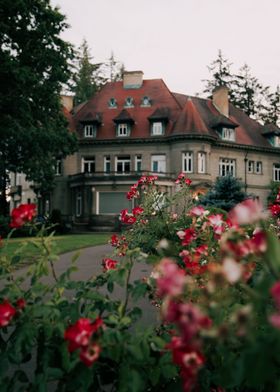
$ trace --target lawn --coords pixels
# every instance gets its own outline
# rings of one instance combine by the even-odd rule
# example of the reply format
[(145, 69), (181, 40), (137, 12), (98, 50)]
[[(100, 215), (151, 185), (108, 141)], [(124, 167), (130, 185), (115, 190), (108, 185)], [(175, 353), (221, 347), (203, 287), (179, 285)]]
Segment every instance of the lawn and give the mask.
[[(93, 233), (89, 234), (78, 234), (58, 236), (53, 237), (54, 247), (55, 253), (60, 254), (65, 253), (83, 248), (88, 247), (105, 244), (108, 243), (111, 234), (107, 233)], [(7, 245), (3, 239), (4, 247), (0, 248), (0, 254), (1, 256), (1, 251), (8, 255), (12, 256), (16, 254), (18, 250), (24, 246), (20, 253), (24, 256), (25, 261), (32, 259), (38, 252), (36, 245), (40, 243), (40, 239), (33, 237), (28, 238), (17, 238), (9, 240)]]

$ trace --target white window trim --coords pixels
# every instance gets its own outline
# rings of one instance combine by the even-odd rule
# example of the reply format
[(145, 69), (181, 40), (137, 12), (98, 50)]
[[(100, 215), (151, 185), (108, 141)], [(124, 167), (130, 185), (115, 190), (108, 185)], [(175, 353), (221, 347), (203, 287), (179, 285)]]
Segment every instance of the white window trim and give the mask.
[(280, 146), (280, 136), (275, 135), (274, 138), (274, 146), (279, 148)]
[(198, 152), (197, 159), (197, 161), (198, 165), (197, 170), (199, 174), (205, 174), (206, 172), (206, 153), (204, 152)]
[(232, 128), (228, 128), (224, 127), (223, 129), (222, 127), (222, 139), (225, 140), (231, 141), (235, 141), (235, 130)]
[[(166, 155), (164, 154), (156, 154), (151, 156), (151, 171), (154, 173), (161, 174), (165, 174), (166, 172)], [(158, 171), (154, 171), (154, 163), (157, 162), (158, 164)]]
[(163, 122), (161, 121), (155, 121), (153, 122), (152, 123), (152, 129), (151, 133), (154, 137), (155, 136), (163, 135)]
[(117, 136), (120, 137), (125, 137), (129, 136), (129, 125), (126, 123), (118, 123), (117, 126)]
[[(273, 166), (273, 181), (278, 182), (280, 182), (280, 163), (274, 163)], [(277, 177), (278, 179), (275, 178)]]
[(182, 172), (185, 173), (193, 173), (193, 152), (189, 151), (182, 153)]
[[(115, 174), (118, 175), (128, 175), (131, 171), (131, 156), (129, 159), (125, 157), (117, 156), (115, 158)], [(127, 172), (123, 170), (124, 171), (118, 172), (117, 169), (118, 163), (122, 163), (122, 167), (124, 170), (125, 163), (126, 163), (129, 162), (129, 164), (130, 170)]]
[(88, 124), (84, 126), (84, 137), (87, 138), (92, 138), (96, 137), (96, 127), (92, 124)]
[(61, 159), (57, 159), (56, 161), (55, 168), (55, 176), (61, 176), (62, 174), (62, 161)]
[[(104, 160), (103, 169), (105, 174), (109, 174), (109, 173), (111, 170), (111, 157), (109, 156), (104, 156)], [(110, 165), (110, 169), (108, 173), (106, 169), (106, 164), (109, 163)]]
[(137, 166), (139, 165), (137, 165), (140, 161), (140, 171), (142, 171), (142, 156), (140, 155), (136, 155), (135, 158), (135, 172), (139, 172)]
[[(262, 174), (262, 161), (256, 161), (255, 168), (255, 173), (258, 174)], [(260, 167), (260, 169), (256, 169), (259, 167)]]
[(95, 167), (95, 157), (91, 157), (87, 158), (88, 157), (82, 157), (81, 164), (81, 172), (84, 173), (94, 173), (95, 171), (95, 170), (87, 172), (85, 170), (85, 162), (89, 163), (93, 163)]
[[(251, 174), (255, 172), (255, 162), (251, 160), (248, 160), (248, 173)], [(251, 163), (251, 167), (250, 165)]]
[[(229, 175), (232, 175), (232, 177), (236, 177), (236, 161), (235, 159), (227, 158), (220, 158), (219, 161), (219, 175), (220, 177), (224, 177), (228, 175), (229, 170), (228, 169), (231, 168), (232, 173)], [(223, 173), (222, 167), (223, 169), (223, 165), (226, 168), (228, 168), (224, 171), (226, 171), (226, 174), (225, 175), (221, 174)]]
[[(80, 217), (82, 214), (82, 194), (83, 193), (79, 192), (76, 194), (75, 207), (75, 215), (76, 217)], [(79, 199), (79, 203), (78, 201)]]

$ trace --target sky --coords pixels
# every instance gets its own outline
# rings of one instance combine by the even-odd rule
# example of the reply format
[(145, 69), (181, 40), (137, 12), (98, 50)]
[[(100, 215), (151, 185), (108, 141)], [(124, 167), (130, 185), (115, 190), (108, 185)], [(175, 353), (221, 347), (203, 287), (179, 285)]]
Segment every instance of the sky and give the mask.
[(203, 90), (203, 80), (209, 77), (207, 66), (217, 58), (219, 48), (232, 65), (232, 71), (236, 72), (245, 62), (249, 65), (254, 76), (265, 85), (271, 86), (273, 91), (280, 82), (280, 54), (279, 31), (280, 0), (113, 0), (51, 0), (51, 5), (59, 7), (61, 12), (66, 15), (70, 27), (63, 34), (63, 38), (78, 47), (84, 38), (88, 41), (94, 63), (107, 60), (113, 52), (116, 59), (123, 62), (127, 71), (143, 70), (145, 79), (162, 78), (171, 91), (193, 95)]

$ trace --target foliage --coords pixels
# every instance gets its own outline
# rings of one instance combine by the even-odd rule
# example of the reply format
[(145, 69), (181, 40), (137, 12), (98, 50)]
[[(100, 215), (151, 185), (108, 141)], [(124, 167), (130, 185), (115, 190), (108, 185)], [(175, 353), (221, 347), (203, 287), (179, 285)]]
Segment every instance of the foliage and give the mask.
[(74, 63), (74, 72), (72, 92), (75, 94), (74, 99), (75, 106), (90, 99), (106, 82), (111, 81), (111, 82), (120, 80), (122, 78), (122, 74), (124, 67), (120, 62), (116, 61), (113, 52), (107, 62), (93, 63), (92, 61), (92, 57), (90, 53), (90, 49), (86, 40), (84, 39), (81, 45), (76, 52)]
[(235, 178), (231, 176), (227, 176), (223, 177), (218, 177), (212, 189), (209, 190), (198, 202), (203, 205), (208, 207), (213, 206), (228, 211), (232, 208), (237, 204), (249, 197), (242, 189), (242, 184)]
[(207, 67), (210, 74), (210, 78), (202, 81), (205, 83), (203, 93), (210, 97), (214, 89), (220, 86), (227, 86), (229, 90), (229, 95), (230, 101), (233, 105), (242, 110), (249, 116), (263, 123), (272, 123), (276, 124), (280, 122), (279, 111), (279, 89), (278, 85), (274, 93), (268, 86), (264, 86), (255, 76), (253, 76), (250, 68), (246, 63), (236, 72), (232, 72), (232, 64), (229, 60), (225, 58), (221, 50), (219, 50), (217, 58)]
[[(127, 196), (138, 204), (131, 212), (123, 210), (120, 216), (123, 224), (129, 227), (119, 236), (113, 235), (110, 242), (115, 248), (113, 256), (103, 260), (103, 272), (84, 281), (71, 280), (71, 275), (76, 269), (74, 256), (67, 270), (59, 276), (56, 272), (57, 257), (54, 251), (52, 235), (46, 237), (43, 227), (38, 232), (39, 256), (26, 274), (23, 270), (20, 276), (13, 273), (14, 266), (21, 261), (21, 251), (9, 258), (5, 251), (5, 243), (0, 250), (0, 341), (1, 347), (0, 390), (47, 390), (51, 386), (58, 391), (160, 391), (180, 391), (189, 392), (197, 390), (210, 392), (273, 391), (279, 390), (280, 306), (280, 241), (267, 229), (266, 214), (260, 204), (249, 199), (237, 205), (229, 214), (213, 212), (193, 204), (191, 182), (181, 173), (176, 181), (178, 191), (171, 198), (161, 190), (156, 177), (142, 177), (130, 190)], [(162, 321), (143, 326), (140, 304), (147, 295), (155, 306), (154, 311)], [(144, 279), (133, 279), (134, 268), (142, 269), (147, 261), (154, 265), (152, 274)], [(22, 208), (12, 215), (25, 220), (30, 226), (29, 216), (19, 216), (26, 208)], [(150, 235), (157, 244), (151, 244), (142, 252)], [(280, 203), (278, 194), (276, 204)]]
[(8, 213), (5, 198), (7, 171), (26, 173), (27, 180), (32, 180), (46, 188), (51, 186), (54, 176), (54, 165), (57, 157), (64, 157), (76, 149), (76, 139), (74, 134), (68, 132), (66, 119), (63, 114), (60, 99), (62, 84), (67, 82), (69, 75), (69, 68), (68, 61), (72, 55), (72, 47), (60, 38), (60, 33), (64, 31), (67, 26), (61, 13), (50, 5), (49, 0), (18, 0), (12, 1), (2, 0), (0, 10), (0, 133), (0, 148), (1, 154), (0, 165), (1, 201), (0, 210), (4, 214)]

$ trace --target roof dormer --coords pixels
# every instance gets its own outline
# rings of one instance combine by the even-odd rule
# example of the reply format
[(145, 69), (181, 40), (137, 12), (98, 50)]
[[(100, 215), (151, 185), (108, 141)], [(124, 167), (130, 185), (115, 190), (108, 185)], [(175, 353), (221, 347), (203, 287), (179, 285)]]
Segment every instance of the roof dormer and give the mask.
[(273, 147), (275, 147), (279, 148), (280, 146), (280, 128), (276, 127), (278, 126), (274, 124), (268, 124), (264, 126), (264, 130), (262, 133), (262, 134), (268, 141)]
[(152, 115), (147, 118), (150, 122), (150, 132), (152, 136), (157, 136), (164, 135), (167, 123), (168, 123), (169, 119), (169, 109), (167, 108), (159, 108), (154, 111)]
[(130, 136), (132, 127), (134, 123), (134, 121), (132, 117), (130, 115), (127, 110), (123, 109), (118, 115), (118, 116), (113, 119), (113, 120), (116, 125), (116, 136), (119, 137), (126, 137)]
[(97, 131), (102, 122), (101, 115), (100, 113), (93, 114), (89, 111), (80, 121), (81, 125), (83, 129), (83, 137), (86, 138), (95, 138), (97, 135)]

